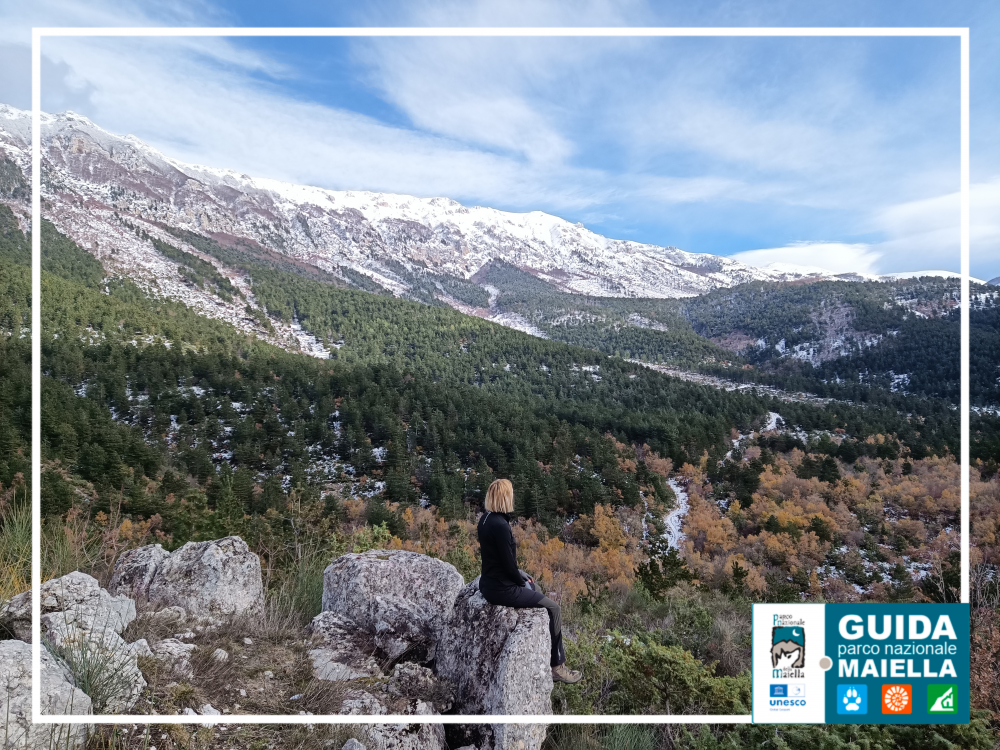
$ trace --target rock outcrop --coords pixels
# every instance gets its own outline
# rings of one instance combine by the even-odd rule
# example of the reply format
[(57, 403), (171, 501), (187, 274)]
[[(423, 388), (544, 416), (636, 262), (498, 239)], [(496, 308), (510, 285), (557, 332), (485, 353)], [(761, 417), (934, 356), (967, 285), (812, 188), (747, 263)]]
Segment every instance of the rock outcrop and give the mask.
[(116, 565), (109, 588), (114, 593), (122, 593), (148, 601), (154, 607), (180, 606), (190, 617), (214, 619), (236, 615), (257, 613), (262, 610), (264, 597), (259, 559), (239, 537), (231, 536), (212, 541), (189, 542), (173, 553), (166, 553), (160, 545), (150, 545), (123, 554)]
[(108, 587), (109, 592), (126, 595), (135, 599), (145, 599), (148, 595), (149, 587), (161, 563), (171, 556), (160, 544), (154, 544), (126, 551), (117, 559)]
[[(444, 726), (440, 724), (373, 724), (362, 726), (362, 732), (367, 750), (448, 750)], [(415, 714), (431, 714), (435, 713), (428, 705), (419, 702)]]
[[(551, 713), (548, 620), (544, 609), (520, 610), (489, 605), (478, 591), (478, 580), (463, 588), (461, 576), (453, 566), (425, 555), (396, 550), (345, 555), (332, 563), (324, 573), (323, 611), (309, 624), (310, 654), (316, 679), (344, 682), (339, 713), (358, 716), (465, 714), (542, 715)], [(41, 590), (43, 635), (45, 639), (43, 686), (49, 711), (125, 713), (135, 705), (146, 685), (138, 665), (138, 657), (162, 661), (169, 679), (198, 681), (202, 663), (238, 664), (248, 657), (238, 645), (232, 653), (217, 646), (184, 642), (222, 627), (218, 617), (261, 612), (263, 596), (259, 561), (239, 538), (230, 537), (212, 542), (189, 543), (171, 555), (155, 544), (123, 555), (111, 579), (116, 593), (105, 592), (91, 576), (78, 572), (45, 583)], [(362, 725), (359, 736), (370, 750), (445, 750), (449, 743), (501, 750), (538, 750), (545, 735), (545, 725), (483, 725), (451, 726), (402, 723)], [(0, 642), (0, 691), (1, 707), (21, 739), (2, 747), (27, 747), (46, 730), (30, 727), (30, 646), (21, 641)], [(29, 592), (13, 599), (0, 610), (0, 626), (30, 637), (31, 597)], [(146, 636), (128, 644), (122, 636), (138, 615), (131, 594), (153, 604), (127, 632)], [(73, 747), (82, 740), (71, 727), (59, 746)], [(201, 646), (210, 657), (192, 659)], [(271, 670), (264, 670), (264, 680), (275, 679)], [(243, 637), (243, 646), (253, 646), (253, 638)]]
[[(437, 652), (437, 675), (454, 684), (457, 714), (551, 715), (551, 691), (553, 687), (550, 665), (550, 641), (547, 612), (543, 609), (516, 609), (488, 604), (479, 591), (477, 579), (462, 589), (442, 633)], [(496, 749), (538, 749), (545, 737), (545, 725), (496, 724), (481, 729), (480, 735), (469, 737), (477, 746), (490, 745)], [(470, 727), (470, 731), (475, 735), (477, 727)], [(489, 730), (491, 737), (482, 736)]]
[(407, 652), (415, 653), (418, 658), (432, 659), (443, 624), (449, 617), (454, 601), (464, 582), (460, 573), (450, 564), (428, 556), (401, 550), (373, 550), (368, 552), (346, 554), (335, 560), (324, 572), (323, 610), (333, 612), (346, 622), (374, 636), (375, 643), (388, 658), (394, 659)]
[[(120, 634), (136, 616), (135, 602), (126, 596), (113, 596), (100, 587), (95, 578), (77, 571), (60, 578), (50, 580), (42, 584), (40, 591), (43, 629), (49, 624), (70, 624), (77, 623), (89, 630), (96, 628), (109, 628)], [(31, 643), (31, 592), (27, 591), (14, 597), (0, 609), (0, 623), (22, 641)], [(57, 613), (62, 615), (56, 619), (46, 616)]]
[[(31, 720), (31, 645), (19, 640), (0, 641), (0, 737), (4, 750), (46, 748), (58, 748), (62, 750), (81, 750), (86, 742), (88, 729), (86, 725), (61, 725), (33, 724)], [(41, 657), (41, 686), (42, 712), (48, 714), (91, 714), (92, 700), (82, 691), (73, 685), (71, 676), (63, 665), (43, 649)]]
[[(137, 656), (147, 648), (145, 642), (140, 646), (128, 643), (121, 637), (124, 630), (136, 617), (135, 601), (125, 596), (113, 596), (101, 588), (93, 577), (78, 571), (44, 583), (41, 588), (41, 630), (47, 643), (71, 668), (84, 670), (90, 674), (91, 695), (94, 711), (125, 712), (134, 705), (146, 684), (137, 663)], [(30, 638), (31, 593), (25, 592), (12, 599), (0, 614), (0, 619), (7, 628), (24, 639)]]
[(373, 638), (366, 633), (358, 634), (351, 624), (342, 619), (335, 612), (321, 612), (311, 623), (309, 627), (315, 647), (309, 651), (309, 656), (312, 661), (314, 674), (317, 679), (333, 681), (343, 681), (369, 677), (382, 677), (382, 671), (377, 661), (372, 655), (374, 648)]

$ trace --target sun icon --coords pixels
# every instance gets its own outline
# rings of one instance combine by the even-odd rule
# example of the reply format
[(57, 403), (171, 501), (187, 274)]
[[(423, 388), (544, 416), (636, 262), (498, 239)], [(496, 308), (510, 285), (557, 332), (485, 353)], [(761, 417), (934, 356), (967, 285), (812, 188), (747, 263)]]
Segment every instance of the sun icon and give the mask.
[(897, 714), (910, 712), (911, 697), (909, 686), (901, 685), (890, 685), (883, 688), (883, 709), (884, 713), (888, 713)]

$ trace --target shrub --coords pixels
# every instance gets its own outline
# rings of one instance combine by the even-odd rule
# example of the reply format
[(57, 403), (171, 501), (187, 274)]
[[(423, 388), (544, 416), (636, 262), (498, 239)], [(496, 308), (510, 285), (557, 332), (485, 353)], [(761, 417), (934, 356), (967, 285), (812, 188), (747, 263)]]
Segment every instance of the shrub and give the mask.
[(576, 685), (559, 685), (554, 696), (554, 703), (567, 713), (652, 714), (704, 713), (711, 714), (745, 714), (750, 712), (750, 672), (746, 671), (737, 676), (716, 677), (714, 665), (706, 665), (679, 646), (663, 646), (645, 633), (627, 636), (615, 632), (599, 638), (591, 634), (567, 642), (567, 660), (585, 671), (588, 679)]

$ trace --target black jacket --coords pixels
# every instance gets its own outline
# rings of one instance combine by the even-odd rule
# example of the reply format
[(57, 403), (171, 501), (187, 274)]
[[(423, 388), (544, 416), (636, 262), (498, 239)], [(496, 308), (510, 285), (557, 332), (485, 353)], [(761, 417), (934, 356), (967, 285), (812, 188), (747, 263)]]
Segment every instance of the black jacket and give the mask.
[(486, 512), (480, 519), (478, 525), (478, 534), (482, 563), (482, 571), (479, 587), (483, 595), (490, 603), (511, 606), (530, 606), (537, 603), (544, 595), (524, 586), (529, 576), (518, 569), (516, 559), (516, 546), (507, 515), (493, 512)]

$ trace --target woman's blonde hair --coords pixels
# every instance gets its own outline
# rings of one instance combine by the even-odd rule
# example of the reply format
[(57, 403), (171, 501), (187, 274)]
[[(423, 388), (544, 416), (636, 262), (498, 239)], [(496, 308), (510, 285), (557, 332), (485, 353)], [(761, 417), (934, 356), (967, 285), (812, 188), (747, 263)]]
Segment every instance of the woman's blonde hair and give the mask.
[(513, 513), (513, 487), (511, 483), (508, 479), (497, 479), (491, 484), (486, 493), (485, 508), (488, 511), (502, 513)]

